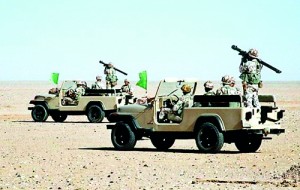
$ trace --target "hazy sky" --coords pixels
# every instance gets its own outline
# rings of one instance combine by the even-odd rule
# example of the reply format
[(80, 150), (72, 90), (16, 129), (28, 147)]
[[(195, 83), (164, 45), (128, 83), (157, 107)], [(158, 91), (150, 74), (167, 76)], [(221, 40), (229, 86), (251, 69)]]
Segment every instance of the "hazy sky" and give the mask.
[(232, 44), (238, 45), (241, 49), (248, 50), (253, 47), (259, 50), (260, 58), (283, 71), (279, 75), (265, 67), (262, 72), (263, 80), (296, 80), (300, 82), (300, 1), (294, 0), (253, 0), (249, 1), (233, 0), (148, 0), (50, 0), (0, 0), (0, 59), (1, 71), (0, 80), (48, 80), (52, 72), (60, 72), (60, 80), (71, 79), (94, 80), (96, 75), (103, 74), (103, 66), (99, 64), (99, 60), (106, 62), (113, 62), (116, 67), (128, 73), (128, 77), (118, 73), (119, 80), (126, 78), (133, 80), (138, 80), (138, 73), (143, 70), (147, 70), (149, 80), (159, 80), (166, 77), (176, 77), (181, 78), (192, 77), (201, 80), (220, 80), (223, 75), (228, 74), (238, 78), (239, 74), (238, 68), (240, 61), (240, 57), (237, 52), (230, 49)]

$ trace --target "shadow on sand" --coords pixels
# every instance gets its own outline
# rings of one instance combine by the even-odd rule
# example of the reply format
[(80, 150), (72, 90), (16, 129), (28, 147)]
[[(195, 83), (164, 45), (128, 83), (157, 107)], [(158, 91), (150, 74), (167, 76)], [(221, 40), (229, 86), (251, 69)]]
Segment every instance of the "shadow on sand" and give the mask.
[[(221, 151), (217, 153), (201, 153), (197, 150), (185, 149), (170, 149), (165, 151), (161, 151), (154, 148), (133, 148), (135, 149), (129, 151), (134, 152), (157, 152), (174, 153), (181, 153), (198, 154), (240, 154), (240, 152), (238, 151)], [(109, 147), (88, 147), (84, 148), (77, 148), (80, 150), (90, 150), (107, 151), (123, 151), (121, 150), (116, 150), (115, 148)], [(122, 152), (128, 152), (128, 150), (124, 151)], [(255, 154), (259, 153), (260, 152), (256, 152)]]

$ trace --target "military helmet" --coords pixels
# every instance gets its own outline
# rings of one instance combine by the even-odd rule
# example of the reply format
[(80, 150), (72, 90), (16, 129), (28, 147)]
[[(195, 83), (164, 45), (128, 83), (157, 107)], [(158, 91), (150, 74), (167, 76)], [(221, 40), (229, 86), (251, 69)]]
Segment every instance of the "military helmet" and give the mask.
[(85, 85), (85, 82), (83, 81), (77, 81), (77, 86), (81, 85)]
[(107, 66), (110, 68), (113, 68), (113, 63), (111, 62), (109, 62)]
[(230, 77), (229, 82), (231, 84), (235, 84), (235, 80), (234, 77)]
[(253, 58), (257, 58), (258, 56), (258, 50), (257, 50), (253, 48), (248, 51), (249, 56)]
[(96, 80), (101, 80), (103, 78), (101, 76), (97, 75), (96, 78)]
[(124, 84), (126, 82), (130, 83), (128, 79), (124, 79)]
[(221, 80), (224, 85), (229, 84), (230, 84), (230, 78), (232, 78), (228, 75), (224, 75), (226, 76), (223, 76)]
[(191, 86), (187, 84), (184, 84), (184, 86), (183, 84), (181, 88), (182, 92), (186, 93), (190, 93), (191, 91)]
[(204, 83), (204, 87), (209, 89), (213, 89), (214, 87), (214, 85), (212, 81), (207, 81)]

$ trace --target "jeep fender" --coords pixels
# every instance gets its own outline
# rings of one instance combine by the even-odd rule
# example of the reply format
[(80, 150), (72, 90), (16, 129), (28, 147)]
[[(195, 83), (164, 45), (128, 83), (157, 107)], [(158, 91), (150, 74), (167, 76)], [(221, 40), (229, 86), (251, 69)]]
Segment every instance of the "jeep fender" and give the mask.
[(90, 102), (86, 105), (85, 110), (87, 112), (89, 107), (93, 105), (97, 105), (101, 107), (100, 108), (104, 111), (105, 111), (103, 104), (101, 101), (92, 101)]
[(197, 126), (198, 128), (202, 123), (209, 122), (213, 124), (217, 127), (220, 132), (225, 131), (225, 128), (224, 123), (222, 119), (219, 115), (215, 114), (203, 114), (199, 116), (195, 124), (194, 132), (195, 131), (197, 130)]
[[(132, 131), (136, 131), (140, 128), (141, 128), (139, 124), (135, 118), (131, 115), (119, 114), (116, 112), (109, 114), (109, 119), (110, 121), (118, 123), (121, 122), (128, 124), (132, 130)], [(115, 126), (116, 125), (108, 125), (108, 128), (111, 128)]]
[(49, 109), (49, 107), (47, 102), (45, 101), (38, 101), (32, 100), (31, 99), (30, 104), (37, 105), (43, 105), (48, 111)]

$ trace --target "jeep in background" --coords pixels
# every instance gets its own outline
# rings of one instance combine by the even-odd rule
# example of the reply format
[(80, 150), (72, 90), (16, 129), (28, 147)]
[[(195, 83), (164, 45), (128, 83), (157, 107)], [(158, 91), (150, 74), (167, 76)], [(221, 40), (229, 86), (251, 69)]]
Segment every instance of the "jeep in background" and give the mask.
[[(149, 138), (154, 146), (159, 150), (167, 150), (173, 145), (176, 139), (194, 139), (199, 150), (204, 153), (216, 153), (220, 151), (224, 143), (234, 143), (239, 151), (244, 152), (254, 152), (258, 150), (261, 145), (263, 139), (271, 139), (266, 135), (284, 133), (286, 130), (281, 128), (280, 122), (283, 116), (284, 110), (279, 109), (276, 105), (275, 97), (271, 95), (260, 95), (259, 99), (262, 105), (260, 109), (256, 109), (244, 107), (242, 97), (238, 95), (227, 95), (213, 96), (195, 95), (196, 89), (198, 85), (198, 81), (178, 80), (162, 80), (159, 85), (153, 102), (146, 105), (133, 104), (120, 106), (115, 113), (110, 114), (109, 120), (116, 123), (107, 125), (107, 129), (111, 129), (111, 140), (114, 147), (119, 150), (130, 150), (135, 147), (137, 140), (141, 140), (144, 137)], [(179, 123), (175, 123), (166, 119), (160, 119), (159, 114), (161, 109), (169, 105), (169, 100), (174, 101), (183, 94), (180, 89), (183, 84), (189, 84), (192, 88), (192, 107), (184, 107), (182, 114), (182, 121)]]
[[(31, 115), (34, 121), (41, 122), (47, 121), (49, 114), (55, 122), (61, 122), (65, 121), (68, 115), (87, 115), (88, 120), (93, 123), (98, 123), (100, 122), (111, 113), (116, 111), (118, 106), (125, 104), (125, 96), (123, 96), (120, 89), (92, 89), (86, 88), (84, 94), (77, 99), (69, 97), (71, 93), (74, 94), (74, 92), (77, 87), (77, 82), (72, 80), (68, 80), (63, 82), (60, 89), (50, 90), (49, 94), (43, 95), (38, 95), (32, 100), (29, 102), (34, 106), (29, 106), (28, 109), (31, 110)], [(67, 98), (72, 101), (68, 103), (64, 100)]]

